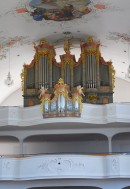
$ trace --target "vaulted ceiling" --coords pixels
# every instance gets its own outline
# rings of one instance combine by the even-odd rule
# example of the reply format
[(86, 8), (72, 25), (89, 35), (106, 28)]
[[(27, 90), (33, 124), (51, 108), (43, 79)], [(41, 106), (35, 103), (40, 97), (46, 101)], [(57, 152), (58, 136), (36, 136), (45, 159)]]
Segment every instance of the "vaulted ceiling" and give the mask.
[[(57, 60), (59, 60), (58, 55), (63, 53), (63, 40), (68, 34), (72, 39), (72, 45), (71, 52), (76, 55), (77, 60), (80, 55), (79, 45), (81, 40), (86, 40), (87, 36), (93, 36), (93, 39), (100, 42), (100, 50), (102, 55), (106, 61), (112, 60), (116, 72), (116, 76), (128, 81), (129, 81), (130, 49), (130, 24), (129, 20), (130, 16), (130, 0), (57, 0), (1, 0), (0, 7), (0, 86), (1, 90), (0, 95), (0, 104), (13, 92), (20, 88), (21, 82), (20, 74), (24, 63), (29, 64), (33, 58), (34, 54), (33, 42), (37, 42), (41, 38), (45, 37), (51, 43), (55, 45), (57, 54)], [(9, 66), (14, 83), (11, 87), (5, 86), (5, 80), (9, 71)]]

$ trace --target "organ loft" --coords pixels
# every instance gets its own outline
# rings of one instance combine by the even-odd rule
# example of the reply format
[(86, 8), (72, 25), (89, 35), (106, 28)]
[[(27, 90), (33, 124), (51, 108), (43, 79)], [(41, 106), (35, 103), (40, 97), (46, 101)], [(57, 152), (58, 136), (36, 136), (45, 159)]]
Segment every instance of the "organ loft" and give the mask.
[(55, 58), (56, 54), (54, 46), (49, 44), (44, 38), (40, 40), (38, 45), (34, 44), (35, 52), (34, 57), (32, 61), (29, 65), (24, 64), (23, 69), (21, 74), (22, 82), (22, 86), (24, 102), (25, 107), (39, 104), (40, 102), (39, 96), (41, 87), (45, 88), (47, 93), (51, 95), (52, 99), (54, 96), (54, 89), (60, 78), (69, 86), (69, 90), (68, 94), (70, 98), (77, 88), (77, 86), (81, 86), (83, 90), (84, 95), (81, 100), (85, 103), (102, 104), (113, 103), (113, 96), (114, 80), (115, 72), (111, 61), (106, 62), (103, 58), (99, 49), (100, 45), (99, 42), (95, 42), (92, 37), (88, 37), (86, 41), (80, 44), (81, 51), (80, 57), (76, 62), (75, 55), (71, 54), (70, 47), (70, 43), (69, 39), (64, 42), (64, 49), (65, 53), (60, 56), (60, 62), (58, 63)]

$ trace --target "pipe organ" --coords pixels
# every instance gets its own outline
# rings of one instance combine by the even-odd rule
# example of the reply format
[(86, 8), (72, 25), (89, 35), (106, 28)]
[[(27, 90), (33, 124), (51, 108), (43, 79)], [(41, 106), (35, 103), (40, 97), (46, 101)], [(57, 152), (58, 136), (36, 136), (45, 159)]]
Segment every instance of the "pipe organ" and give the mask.
[(99, 49), (100, 45), (98, 42), (93, 41), (93, 37), (88, 37), (87, 41), (80, 44), (81, 52), (79, 60), (76, 63), (75, 56), (76, 55), (72, 55), (70, 51), (70, 44), (68, 40), (65, 41), (64, 46), (65, 54), (61, 55), (60, 56), (61, 61), (58, 63), (55, 58), (56, 53), (55, 52), (54, 46), (47, 43), (45, 39), (41, 39), (39, 44), (37, 45), (34, 44), (35, 54), (33, 59), (30, 65), (24, 65), (23, 70), (21, 74), (22, 82), (22, 86), (24, 101), (24, 106), (30, 106), (35, 105), (40, 103), (39, 96), (39, 91), (41, 87), (47, 88), (47, 93), (54, 96), (54, 87), (60, 78), (64, 79), (64, 83), (68, 85), (70, 90), (70, 96), (71, 98), (71, 93), (75, 92), (77, 86), (81, 85), (83, 87), (83, 91), (85, 95), (83, 98), (83, 102), (85, 103), (104, 104), (113, 102), (113, 94), (114, 80), (115, 72), (111, 61), (107, 62), (102, 57)]

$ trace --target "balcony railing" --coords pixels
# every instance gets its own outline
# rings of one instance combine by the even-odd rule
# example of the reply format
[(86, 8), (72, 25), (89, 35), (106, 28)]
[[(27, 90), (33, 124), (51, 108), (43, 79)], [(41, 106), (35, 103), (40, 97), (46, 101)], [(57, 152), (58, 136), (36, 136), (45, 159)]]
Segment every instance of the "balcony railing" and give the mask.
[(0, 170), (0, 180), (26, 180), (49, 179), (70, 178), (86, 178), (101, 179), (108, 178), (106, 179), (113, 178), (130, 178), (130, 156), (125, 154), (118, 154), (90, 155), (63, 154), (65, 155), (58, 154), (54, 154), (52, 155), (29, 156), (20, 157), (22, 156), (16, 156), (12, 157), (12, 156), (1, 157), (0, 160), (1, 169)]
[(103, 105), (83, 104), (83, 109), (81, 115), (81, 117), (74, 118), (74, 119), (70, 117), (58, 118), (50, 118), (52, 119), (44, 118), (42, 117), (42, 113), (40, 110), (40, 106), (26, 107), (28, 108), (18, 107), (0, 107), (0, 126), (10, 125), (19, 126), (28, 126), (33, 125), (50, 123), (59, 122), (73, 122), (86, 123), (103, 124), (115, 122), (130, 122), (130, 103), (113, 103), (111, 104)]

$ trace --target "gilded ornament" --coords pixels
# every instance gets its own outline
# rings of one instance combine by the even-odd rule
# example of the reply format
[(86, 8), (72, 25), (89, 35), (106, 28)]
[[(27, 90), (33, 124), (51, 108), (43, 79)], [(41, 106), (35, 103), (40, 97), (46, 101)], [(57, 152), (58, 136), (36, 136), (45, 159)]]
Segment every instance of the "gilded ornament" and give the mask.
[(94, 103), (97, 99), (99, 97), (95, 94), (91, 94), (87, 95), (87, 99), (90, 103)]
[(24, 92), (24, 82), (26, 78), (27, 73), (25, 69), (25, 66), (22, 70), (22, 73), (20, 74), (21, 78), (21, 83), (23, 94)]
[(65, 39), (64, 42), (64, 51), (69, 54), (70, 54), (70, 50), (71, 40), (69, 39)]
[(111, 64), (110, 68), (110, 72), (112, 76), (112, 89), (116, 88), (115, 87), (115, 73), (116, 73), (114, 68), (112, 64)]
[(87, 38), (87, 42), (93, 42), (93, 38), (94, 37), (90, 36)]

